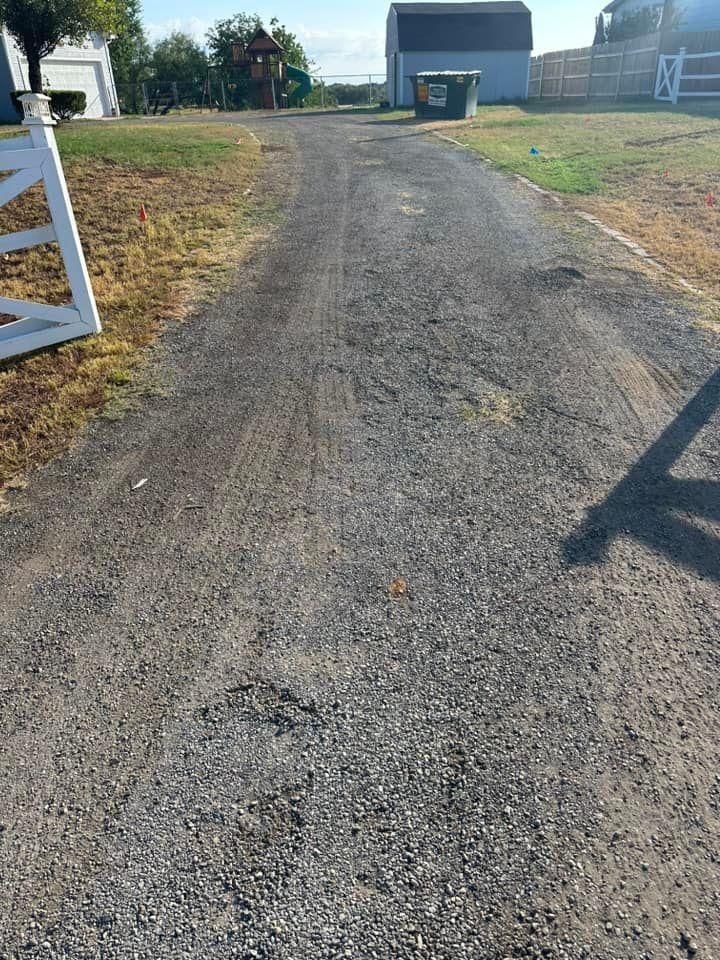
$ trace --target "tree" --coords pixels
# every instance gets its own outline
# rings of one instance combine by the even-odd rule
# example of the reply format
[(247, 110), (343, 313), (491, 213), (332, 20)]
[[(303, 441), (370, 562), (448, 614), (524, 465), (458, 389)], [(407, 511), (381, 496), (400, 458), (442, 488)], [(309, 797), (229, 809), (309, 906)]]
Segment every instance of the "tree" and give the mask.
[(295, 35), (279, 22), (278, 18), (274, 17), (270, 20), (270, 31), (275, 39), (284, 49), (287, 63), (304, 70), (308, 70), (311, 64), (301, 44)]
[(122, 24), (122, 5), (114, 0), (0, 0), (0, 19), (27, 58), (31, 92), (42, 93), (41, 59), (53, 52), (56, 47), (64, 41), (81, 42), (90, 31), (115, 32)]
[(653, 33), (658, 32), (663, 16), (663, 4), (652, 4), (634, 11), (620, 18), (613, 16), (607, 32), (608, 41), (613, 42), (631, 39)]
[[(257, 29), (263, 25), (258, 14), (239, 13), (232, 17), (217, 21), (207, 34), (208, 45), (211, 63), (215, 66), (228, 69), (233, 66), (232, 43), (249, 43)], [(269, 30), (275, 39), (283, 48), (285, 52), (286, 62), (301, 69), (308, 69), (310, 62), (301, 44), (295, 35), (274, 16), (269, 22)]]
[(158, 42), (154, 48), (151, 61), (154, 77), (159, 80), (190, 81), (197, 81), (205, 77), (207, 71), (208, 61), (206, 53), (192, 37), (181, 32), (173, 32), (169, 36)]
[(219, 67), (231, 67), (233, 63), (232, 48), (232, 43), (242, 43), (247, 44), (252, 38), (256, 31), (262, 24), (259, 15), (255, 14), (238, 13), (233, 17), (217, 21), (207, 34), (208, 46), (212, 65)]
[(601, 45), (607, 43), (607, 25), (605, 19), (604, 14), (600, 13), (596, 19), (595, 37), (592, 45)]
[(118, 86), (138, 84), (149, 77), (151, 73), (150, 63), (152, 55), (151, 46), (144, 32), (141, 19), (140, 0), (127, 0), (122, 16), (122, 20), (117, 32), (117, 36), (110, 42), (109, 47), (115, 81)]

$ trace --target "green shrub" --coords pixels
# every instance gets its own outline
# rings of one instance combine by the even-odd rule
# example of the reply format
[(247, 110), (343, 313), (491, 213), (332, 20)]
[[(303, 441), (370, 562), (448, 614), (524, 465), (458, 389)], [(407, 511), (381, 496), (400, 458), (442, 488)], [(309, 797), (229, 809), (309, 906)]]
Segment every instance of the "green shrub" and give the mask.
[[(53, 117), (60, 122), (66, 121), (84, 113), (87, 103), (85, 91), (50, 90), (45, 92), (50, 98), (50, 107)], [(18, 112), (22, 117), (23, 109), (18, 97), (30, 92), (21, 90), (10, 94)]]

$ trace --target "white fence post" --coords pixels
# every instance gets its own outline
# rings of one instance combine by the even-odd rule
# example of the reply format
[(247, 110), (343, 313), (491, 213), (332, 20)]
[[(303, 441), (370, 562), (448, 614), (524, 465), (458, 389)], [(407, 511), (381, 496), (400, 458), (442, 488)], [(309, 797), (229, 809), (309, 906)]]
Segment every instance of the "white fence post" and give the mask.
[(49, 107), (50, 97), (40, 94), (25, 94), (19, 98), (25, 114), (22, 124), (28, 129), (29, 137), (0, 142), (0, 170), (18, 171), (1, 183), (0, 206), (36, 182), (43, 180), (52, 224), (0, 237), (0, 252), (9, 252), (57, 241), (62, 255), (73, 300), (73, 304), (62, 306), (12, 300), (0, 296), (0, 313), (7, 313), (20, 318), (0, 327), (0, 360), (76, 337), (100, 332), (101, 326), (53, 131), (54, 124)]
[(687, 52), (685, 47), (681, 47), (675, 62), (675, 70), (673, 78), (672, 93), (672, 103), (677, 105), (679, 96), (686, 52)]

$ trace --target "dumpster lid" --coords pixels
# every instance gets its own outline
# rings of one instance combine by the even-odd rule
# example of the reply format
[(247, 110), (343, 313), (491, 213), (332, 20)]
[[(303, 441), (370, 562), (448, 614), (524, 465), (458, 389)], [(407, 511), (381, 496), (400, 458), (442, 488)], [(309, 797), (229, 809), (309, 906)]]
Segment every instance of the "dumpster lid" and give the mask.
[(465, 76), (476, 77), (482, 75), (482, 71), (477, 70), (475, 71), (469, 70), (457, 71), (445, 70), (447, 71), (437, 70), (419, 71), (416, 76), (420, 77), (427, 76)]

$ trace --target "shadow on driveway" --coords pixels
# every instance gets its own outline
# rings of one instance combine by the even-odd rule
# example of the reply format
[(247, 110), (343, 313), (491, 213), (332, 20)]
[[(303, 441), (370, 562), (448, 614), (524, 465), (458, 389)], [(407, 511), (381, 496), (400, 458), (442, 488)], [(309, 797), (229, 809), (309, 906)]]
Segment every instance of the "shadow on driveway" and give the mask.
[(565, 560), (574, 565), (588, 565), (604, 561), (612, 541), (619, 535), (630, 536), (707, 578), (720, 581), (720, 539), (711, 533), (706, 524), (720, 524), (720, 483), (716, 480), (684, 480), (673, 477), (669, 472), (720, 405), (720, 369), (703, 386), (675, 419), (602, 503), (590, 510), (583, 524), (564, 544)]

